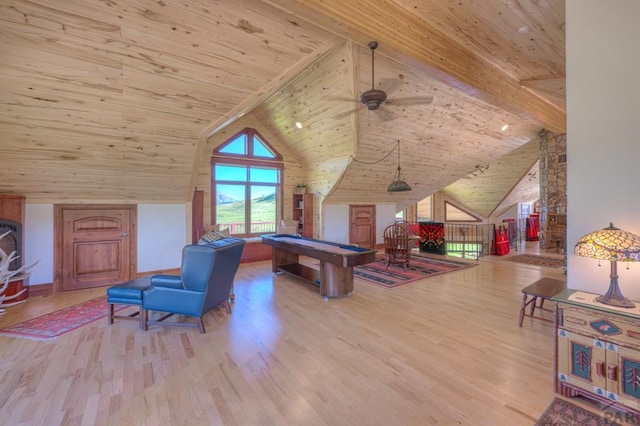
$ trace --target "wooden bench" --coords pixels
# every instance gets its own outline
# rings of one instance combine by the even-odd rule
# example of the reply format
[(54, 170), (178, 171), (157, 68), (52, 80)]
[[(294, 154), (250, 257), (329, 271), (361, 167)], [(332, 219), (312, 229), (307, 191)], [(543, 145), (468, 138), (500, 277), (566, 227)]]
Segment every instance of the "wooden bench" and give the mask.
[[(549, 278), (543, 278), (522, 289), (523, 296), (519, 318), (519, 327), (522, 327), (523, 321), (526, 313), (525, 312), (527, 306), (530, 305), (530, 312), (528, 316), (545, 321), (552, 322), (552, 320), (539, 316), (534, 316), (534, 314), (536, 307), (540, 310), (551, 311), (551, 309), (547, 309), (543, 307), (544, 301), (549, 299), (559, 293), (566, 288), (565, 282)], [(538, 299), (540, 299), (540, 303), (538, 307), (536, 304)]]

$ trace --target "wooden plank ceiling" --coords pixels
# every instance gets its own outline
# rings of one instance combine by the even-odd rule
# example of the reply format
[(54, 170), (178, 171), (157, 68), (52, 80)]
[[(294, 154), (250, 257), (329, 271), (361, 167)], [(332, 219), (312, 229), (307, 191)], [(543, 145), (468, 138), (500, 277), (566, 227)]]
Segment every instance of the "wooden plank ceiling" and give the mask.
[[(203, 151), (204, 140), (230, 123), (251, 114), (288, 146), (305, 168), (305, 182), (327, 202), (395, 202), (401, 208), (445, 187), (448, 195), (486, 215), (513, 199), (514, 187), (519, 197), (536, 197), (537, 179), (526, 179), (536, 161), (536, 148), (523, 148), (544, 128), (564, 133), (564, 2), (552, 0), (529, 2), (494, 0), (451, 2), (447, 0), (396, 0), (381, 3), (373, 0), (291, 0), (253, 1), (169, 0), (67, 0), (63, 2), (8, 0), (0, 3), (0, 121), (0, 150), (3, 162), (0, 191), (25, 194), (30, 201), (106, 201), (179, 202), (189, 200), (198, 171), (208, 162), (209, 153)], [(366, 44), (374, 38), (380, 42), (375, 59), (375, 87), (387, 90), (390, 100), (377, 112), (369, 111), (357, 102), (358, 95), (371, 87), (371, 53)], [(397, 166), (396, 141), (400, 141), (402, 170), (414, 191), (391, 194), (385, 192)], [(488, 164), (493, 179), (468, 179), (471, 172)], [(427, 104), (402, 104), (402, 98), (432, 98)]]

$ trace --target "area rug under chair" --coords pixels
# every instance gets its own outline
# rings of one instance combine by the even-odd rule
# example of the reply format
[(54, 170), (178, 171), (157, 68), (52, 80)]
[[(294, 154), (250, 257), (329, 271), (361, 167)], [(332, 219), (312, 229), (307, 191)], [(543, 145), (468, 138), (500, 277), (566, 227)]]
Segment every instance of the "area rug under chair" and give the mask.
[(565, 266), (564, 259), (555, 257), (538, 255), (526, 254), (519, 254), (506, 257), (502, 260), (508, 261), (539, 266), (543, 266), (555, 268), (561, 268)]
[[(0, 330), (0, 336), (7, 336), (39, 341), (43, 341), (52, 340), (64, 334), (72, 331), (97, 320), (107, 317), (107, 307), (106, 296), (102, 296), (97, 298), (28, 320), (12, 325)], [(121, 305), (116, 307), (115, 311), (119, 311), (128, 307)]]
[(555, 398), (540, 418), (535, 424), (535, 426), (621, 426), (615, 420), (624, 418), (625, 414), (615, 410), (605, 410), (599, 413), (591, 412), (565, 400), (559, 398)]
[(391, 265), (387, 268), (387, 259), (386, 255), (377, 255), (375, 262), (354, 267), (353, 272), (355, 277), (360, 278), (364, 280), (384, 287), (391, 288), (415, 282), (419, 280), (446, 273), (455, 271), (472, 266), (477, 265), (475, 263), (460, 261), (430, 258), (421, 256), (411, 256), (410, 265), (404, 270), (403, 266)]

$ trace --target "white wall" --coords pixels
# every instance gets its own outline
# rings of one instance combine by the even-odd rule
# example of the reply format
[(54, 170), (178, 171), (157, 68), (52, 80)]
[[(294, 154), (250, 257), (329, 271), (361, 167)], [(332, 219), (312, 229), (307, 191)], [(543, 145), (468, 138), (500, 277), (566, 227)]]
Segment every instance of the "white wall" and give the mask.
[(35, 262), (39, 262), (30, 270), (29, 285), (48, 283), (53, 283), (53, 249), (54, 221), (53, 204), (35, 204), (25, 203), (24, 244), (24, 264), (29, 265)]
[[(349, 243), (349, 205), (325, 205), (323, 208), (324, 227), (324, 234), (319, 238), (324, 240), (342, 243)], [(396, 208), (396, 204), (376, 204), (376, 244), (383, 243), (383, 234), (384, 228), (395, 221)]]
[(499, 215), (494, 218), (492, 217), (489, 218), (489, 222), (492, 223), (498, 223), (503, 222), (504, 219), (517, 219), (518, 215), (519, 204), (515, 204)]
[(344, 243), (349, 243), (349, 205), (326, 205), (323, 209), (322, 217), (325, 225), (320, 228), (324, 230), (323, 234), (319, 238), (323, 240)]
[[(171, 269), (180, 267), (181, 257), (181, 250), (190, 238), (187, 232), (187, 224), (190, 220), (187, 215), (187, 206), (183, 204), (140, 204), (138, 208), (137, 240), (138, 244), (138, 273), (163, 269)], [(32, 270), (28, 285), (47, 284), (53, 283), (53, 245), (54, 223), (53, 204), (27, 203), (25, 205), (25, 222), (24, 226), (25, 238), (24, 244), (25, 250), (25, 263), (30, 264), (39, 261)]]
[(181, 250), (187, 243), (186, 205), (182, 204), (144, 204), (138, 206), (138, 272), (145, 272), (163, 269), (179, 268), (181, 264)]
[[(640, 164), (640, 44), (640, 26), (637, 22), (640, 12), (640, 0), (566, 0), (567, 74), (567, 170), (568, 223), (567, 244), (569, 250), (568, 265), (568, 287), (601, 294), (608, 288), (610, 267), (607, 262), (597, 267), (597, 261), (573, 255), (572, 250), (577, 240), (589, 232), (606, 227), (611, 221), (618, 228), (640, 235), (640, 189), (638, 185)], [(634, 263), (629, 271), (620, 264), (618, 268), (620, 288), (624, 295), (634, 300), (640, 300), (640, 264)]]
[(397, 207), (396, 204), (376, 204), (376, 244), (384, 244), (384, 229), (388, 226), (394, 223), (396, 220)]

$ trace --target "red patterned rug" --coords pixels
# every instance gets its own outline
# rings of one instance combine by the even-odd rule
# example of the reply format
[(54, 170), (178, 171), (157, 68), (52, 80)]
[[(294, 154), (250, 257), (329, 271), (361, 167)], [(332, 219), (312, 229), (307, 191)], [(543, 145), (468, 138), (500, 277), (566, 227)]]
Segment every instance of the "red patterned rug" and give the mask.
[(355, 277), (360, 278), (366, 281), (380, 285), (384, 287), (391, 288), (411, 283), (426, 278), (458, 270), (477, 265), (474, 263), (444, 259), (438, 259), (415, 255), (411, 256), (410, 265), (405, 271), (402, 266), (394, 265), (390, 265), (387, 269), (387, 257), (384, 255), (377, 255), (375, 262), (354, 267), (353, 272)]
[[(534, 426), (621, 426), (616, 420), (624, 420), (625, 414), (616, 410), (608, 409), (604, 409), (600, 412), (596, 413), (586, 410), (560, 398), (555, 398)], [(630, 424), (636, 424), (635, 422)]]
[[(102, 296), (91, 300), (38, 317), (15, 324), (0, 330), (0, 336), (8, 336), (40, 341), (52, 340), (63, 334), (70, 332), (99, 319), (107, 318), (107, 309), (106, 296)], [(115, 310), (118, 311), (128, 307), (123, 305), (118, 305)]]

